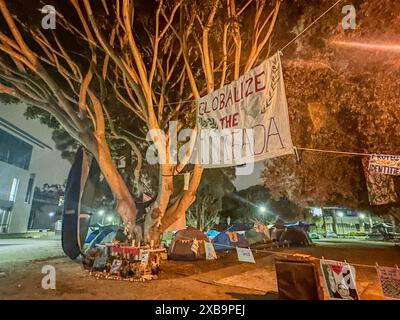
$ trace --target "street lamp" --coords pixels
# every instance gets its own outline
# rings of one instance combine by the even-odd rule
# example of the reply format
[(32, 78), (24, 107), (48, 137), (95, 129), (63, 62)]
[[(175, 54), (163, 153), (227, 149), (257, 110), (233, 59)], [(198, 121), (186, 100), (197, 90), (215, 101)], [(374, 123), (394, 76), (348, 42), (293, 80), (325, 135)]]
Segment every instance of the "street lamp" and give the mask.
[(265, 206), (259, 206), (258, 209), (259, 212), (263, 214), (264, 214), (267, 210)]
[(50, 228), (53, 222), (53, 218), (55, 214), (54, 212), (51, 212), (48, 214), (49, 218)]
[(359, 219), (360, 231), (365, 232), (365, 225), (364, 220), (366, 217), (364, 213), (361, 213), (358, 215)]

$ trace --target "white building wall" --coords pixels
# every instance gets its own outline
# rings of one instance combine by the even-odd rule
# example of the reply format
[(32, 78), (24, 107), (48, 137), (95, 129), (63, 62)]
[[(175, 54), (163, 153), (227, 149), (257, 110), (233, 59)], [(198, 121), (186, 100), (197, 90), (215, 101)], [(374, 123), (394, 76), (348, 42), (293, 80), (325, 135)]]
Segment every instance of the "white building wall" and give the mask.
[[(6, 128), (0, 125), (1, 129), (32, 145), (33, 147), (29, 170), (22, 169), (4, 162), (0, 161), (0, 200), (7, 201), (9, 199), (13, 181), (14, 178), (19, 179), (19, 183), (15, 201), (12, 209), (11, 218), (7, 233), (23, 233), (27, 231), (33, 195), (35, 187), (42, 187), (44, 183), (53, 184), (63, 184), (67, 177), (70, 166), (69, 162), (61, 158), (61, 153), (55, 147), (55, 143), (51, 138), (52, 130), (37, 120), (27, 120), (24, 115), (26, 107), (20, 104), (15, 105), (5, 105), (0, 103), (0, 117), (6, 120), (47, 145), (51, 148), (41, 148)], [(32, 173), (36, 174), (31, 197), (30, 203), (25, 203), (25, 199), (28, 187), (29, 180)]]
[(5, 200), (9, 200), (10, 195), (14, 178), (19, 180), (16, 197), (11, 214), (7, 233), (22, 233), (27, 231), (29, 216), (31, 207), (31, 203), (25, 203), (25, 198), (30, 176), (30, 171), (18, 168), (0, 161), (0, 199)]

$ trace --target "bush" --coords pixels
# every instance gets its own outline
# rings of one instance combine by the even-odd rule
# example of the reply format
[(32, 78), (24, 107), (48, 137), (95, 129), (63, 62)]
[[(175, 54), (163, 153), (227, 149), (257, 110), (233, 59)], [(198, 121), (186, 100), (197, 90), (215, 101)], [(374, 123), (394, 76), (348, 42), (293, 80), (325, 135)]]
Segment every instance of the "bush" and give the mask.
[(366, 232), (350, 232), (345, 235), (347, 236), (357, 236), (362, 237), (367, 235)]

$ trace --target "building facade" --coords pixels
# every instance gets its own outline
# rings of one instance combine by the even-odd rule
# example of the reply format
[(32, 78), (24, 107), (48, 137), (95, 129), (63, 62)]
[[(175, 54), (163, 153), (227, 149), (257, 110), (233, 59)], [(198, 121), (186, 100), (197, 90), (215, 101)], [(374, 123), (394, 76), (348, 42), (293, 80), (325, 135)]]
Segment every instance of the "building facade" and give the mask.
[(10, 106), (0, 105), (0, 233), (6, 233), (11, 234), (27, 232), (35, 186), (41, 186), (49, 180), (53, 183), (63, 183), (67, 174), (68, 168), (68, 163), (61, 158), (60, 153), (55, 149), (51, 139), (51, 129), (35, 120), (27, 120), (24, 115), (25, 107), (21, 105)]

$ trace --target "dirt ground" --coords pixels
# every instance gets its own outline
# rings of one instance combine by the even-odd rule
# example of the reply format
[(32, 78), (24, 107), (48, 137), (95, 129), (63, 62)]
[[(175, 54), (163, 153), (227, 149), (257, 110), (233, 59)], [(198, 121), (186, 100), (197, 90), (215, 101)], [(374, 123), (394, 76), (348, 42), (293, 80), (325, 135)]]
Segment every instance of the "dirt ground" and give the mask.
[[(197, 299), (201, 300), (224, 299), (277, 299), (277, 291), (276, 276), (274, 266), (274, 254), (255, 252), (255, 264), (237, 262), (236, 252), (233, 252), (216, 261), (205, 261), (189, 262), (167, 261), (163, 263), (160, 279), (142, 283), (133, 283), (125, 281), (107, 280), (97, 280), (84, 270), (79, 262), (74, 262), (65, 257), (40, 260), (30, 262), (24, 261), (1, 268), (4, 273), (0, 280), (0, 299), (77, 299), (81, 300), (90, 299), (146, 299), (186, 300)], [(320, 258), (331, 259), (352, 263), (369, 265), (372, 267), (364, 267), (356, 266), (356, 274), (358, 290), (362, 299), (384, 299), (381, 292), (374, 266), (376, 262), (383, 266), (389, 266), (400, 265), (400, 247), (375, 244), (343, 243), (320, 243), (315, 246), (306, 248), (277, 249), (276, 252), (300, 253), (307, 254)], [(43, 266), (50, 264), (56, 268), (56, 290), (44, 290), (41, 286), (41, 282), (44, 275), (41, 271)]]

